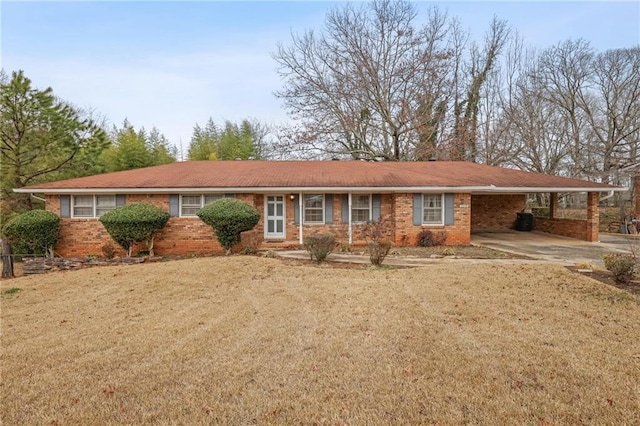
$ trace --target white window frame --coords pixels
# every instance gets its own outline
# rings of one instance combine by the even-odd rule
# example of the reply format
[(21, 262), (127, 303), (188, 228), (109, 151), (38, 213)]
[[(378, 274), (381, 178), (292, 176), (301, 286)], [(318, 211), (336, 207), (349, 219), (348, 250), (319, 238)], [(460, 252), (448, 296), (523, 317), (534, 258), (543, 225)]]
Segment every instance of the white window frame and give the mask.
[[(350, 208), (351, 208), (350, 216), (351, 218), (351, 222), (355, 224), (360, 224), (365, 223), (372, 220), (372, 194), (361, 194), (353, 193), (352, 196), (352, 200)], [(367, 220), (363, 221), (358, 221), (354, 219), (355, 202), (355, 198), (361, 196), (368, 196), (368, 216)], [(359, 208), (356, 210), (364, 210), (363, 208)]]
[[(423, 193), (421, 199), (422, 197), (422, 207), (421, 211), (422, 219), (422, 225), (444, 225), (445, 215), (445, 198), (444, 193), (441, 194)], [(426, 222), (424, 219), (426, 209), (437, 211), (437, 207), (429, 207), (425, 206), (425, 196), (434, 197), (440, 196), (440, 221), (436, 222)]]
[[(325, 224), (325, 194), (313, 193), (315, 194), (303, 194), (303, 224)], [(307, 220), (307, 206), (306, 204), (307, 198), (313, 196), (321, 196), (321, 208), (315, 207), (308, 209), (315, 210), (321, 209), (321, 221), (313, 221)]]
[[(225, 198), (226, 194), (212, 193), (206, 194), (180, 194), (179, 207), (180, 217), (197, 217), (197, 213), (191, 214), (185, 214), (183, 211), (184, 204), (183, 201), (183, 197), (199, 197), (200, 202), (198, 208), (198, 210), (202, 208), (206, 205), (218, 200), (218, 199)], [(205, 203), (206, 197), (217, 197), (215, 200)], [(197, 206), (194, 204), (192, 205), (186, 205), (190, 208)]]
[[(70, 216), (73, 218), (98, 218), (109, 211), (113, 210), (117, 207), (116, 202), (116, 194), (87, 195), (85, 194), (79, 195), (72, 195), (70, 205)], [(111, 197), (113, 201), (113, 208), (107, 207), (106, 209), (102, 207), (102, 213), (98, 215), (98, 197), (104, 198)], [(76, 201), (77, 197), (91, 197), (91, 206), (88, 205), (84, 206), (76, 206)], [(91, 208), (91, 215), (77, 215), (75, 211), (76, 207), (80, 207)]]

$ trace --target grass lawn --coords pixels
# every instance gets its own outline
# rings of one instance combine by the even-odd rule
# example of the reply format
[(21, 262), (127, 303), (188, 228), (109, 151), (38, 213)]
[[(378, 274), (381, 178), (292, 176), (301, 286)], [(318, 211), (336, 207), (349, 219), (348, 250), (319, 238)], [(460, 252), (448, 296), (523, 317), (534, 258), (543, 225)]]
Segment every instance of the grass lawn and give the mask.
[(551, 265), (439, 265), (409, 269), (357, 267), (347, 269), (286, 263), (279, 260), (244, 256), (194, 259), (128, 266), (110, 266), (2, 281), (1, 420), (3, 425), (44, 424), (429, 424), (640, 424), (640, 297)]

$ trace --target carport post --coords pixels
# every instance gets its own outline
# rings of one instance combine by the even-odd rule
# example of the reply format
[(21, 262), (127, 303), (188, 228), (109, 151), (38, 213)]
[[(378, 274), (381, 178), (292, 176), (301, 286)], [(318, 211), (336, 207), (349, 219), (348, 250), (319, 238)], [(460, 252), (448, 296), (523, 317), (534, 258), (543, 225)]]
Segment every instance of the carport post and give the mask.
[(556, 213), (558, 201), (558, 193), (552, 192), (549, 195), (549, 218), (552, 219), (556, 217)]
[(587, 233), (586, 237), (587, 241), (594, 242), (599, 241), (599, 192), (588, 192), (587, 197)]

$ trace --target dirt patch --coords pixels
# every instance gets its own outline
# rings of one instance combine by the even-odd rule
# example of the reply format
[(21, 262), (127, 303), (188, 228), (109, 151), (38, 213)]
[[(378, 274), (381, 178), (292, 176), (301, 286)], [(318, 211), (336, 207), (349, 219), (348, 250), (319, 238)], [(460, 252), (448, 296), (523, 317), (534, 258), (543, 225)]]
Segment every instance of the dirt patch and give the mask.
[(338, 269), (322, 265), (291, 265), (279, 260), (244, 256), (230, 256), (124, 266), (111, 266), (5, 280), (0, 283), (2, 310), (2, 377), (0, 415), (3, 424), (562, 424), (639, 424), (640, 345), (640, 298), (554, 265), (437, 265), (407, 269), (367, 268)]

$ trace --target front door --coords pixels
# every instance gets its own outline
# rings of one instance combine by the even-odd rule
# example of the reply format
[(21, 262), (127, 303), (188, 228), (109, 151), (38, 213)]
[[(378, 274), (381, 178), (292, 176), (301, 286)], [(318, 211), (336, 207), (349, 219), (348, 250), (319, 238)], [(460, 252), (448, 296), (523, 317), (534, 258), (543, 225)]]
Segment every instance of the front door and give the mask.
[(285, 239), (285, 218), (284, 195), (266, 196), (265, 215), (266, 219), (265, 234), (265, 238), (270, 239)]

